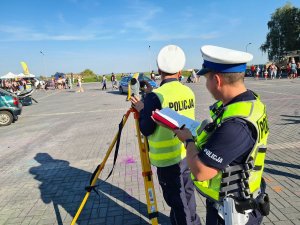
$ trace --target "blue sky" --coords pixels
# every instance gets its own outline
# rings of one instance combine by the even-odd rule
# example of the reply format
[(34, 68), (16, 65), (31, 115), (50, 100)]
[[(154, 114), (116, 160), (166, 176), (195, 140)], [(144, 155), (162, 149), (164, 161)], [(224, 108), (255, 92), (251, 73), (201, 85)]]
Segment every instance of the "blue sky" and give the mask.
[[(99, 74), (109, 73), (145, 71), (156, 68), (155, 58), (160, 48), (168, 44), (177, 44), (185, 50), (187, 61), (185, 69), (201, 67), (202, 61), (200, 50), (201, 45), (210, 44), (245, 51), (247, 43), (251, 43), (246, 49), (255, 56), (252, 64), (267, 62), (267, 55), (260, 52), (259, 47), (265, 40), (267, 32), (267, 23), (275, 9), (282, 6), (287, 2), (280, 0), (251, 0), (246, 1), (238, 0), (212, 0), (208, 1), (192, 0), (187, 1), (171, 0), (76, 0), (29, 0), (25, 1), (11, 0), (0, 0), (0, 75), (4, 75), (10, 71), (16, 73), (22, 72), (20, 61), (27, 62), (30, 72), (39, 76), (45, 72), (48, 76), (58, 71), (78, 73), (88, 68)], [(290, 1), (295, 7), (300, 7), (300, 0)], [(44, 56), (40, 53), (42, 49)]]

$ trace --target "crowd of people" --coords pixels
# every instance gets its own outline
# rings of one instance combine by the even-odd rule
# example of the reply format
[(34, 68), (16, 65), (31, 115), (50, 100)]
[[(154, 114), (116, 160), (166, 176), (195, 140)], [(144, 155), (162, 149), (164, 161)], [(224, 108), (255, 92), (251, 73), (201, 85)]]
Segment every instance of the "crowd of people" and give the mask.
[(58, 79), (52, 78), (50, 80), (44, 81), (39, 80), (34, 78), (30, 78), (12, 79), (0, 79), (0, 88), (7, 90), (14, 93), (17, 92), (21, 92), (25, 90), (29, 90), (34, 88), (37, 89), (43, 89), (47, 90), (50, 88), (62, 90), (63, 89), (71, 89), (73, 83), (71, 79), (72, 78), (68, 78), (60, 77)]
[(268, 79), (281, 79), (284, 75), (289, 79), (294, 79), (300, 76), (300, 61), (296, 63), (294, 58), (291, 58), (290, 62), (288, 62), (286, 66), (280, 66), (282, 67), (277, 66), (274, 62), (268, 65), (251, 65), (250, 70), (251, 76), (255, 77), (255, 79), (263, 78), (267, 80)]
[[(51, 88), (52, 89), (56, 89), (60, 90), (65, 89), (71, 89), (73, 88), (74, 78), (73, 79), (70, 77), (65, 77), (59, 76), (58, 79), (56, 79), (53, 77), (45, 82), (45, 85), (40, 87), (42, 89), (43, 89), (47, 90)], [(78, 83), (77, 86), (79, 86)]]
[(288, 77), (289, 79), (293, 79), (299, 77), (300, 75), (300, 61), (296, 63), (294, 58), (292, 58), (290, 62), (287, 65), (287, 71)]
[(25, 90), (29, 90), (37, 86), (37, 80), (36, 80), (32, 78), (22, 78), (20, 79), (4, 79), (0, 80), (0, 88), (4, 89), (10, 92), (16, 93), (17, 92), (21, 92)]
[[(113, 72), (110, 77), (111, 84), (112, 86), (112, 90), (120, 88), (118, 86), (118, 81), (116, 76)], [(106, 90), (107, 88), (107, 79), (106, 75), (102, 75), (102, 82), (101, 80), (102, 86), (102, 90)], [(121, 78), (125, 75), (123, 74), (122, 73)]]

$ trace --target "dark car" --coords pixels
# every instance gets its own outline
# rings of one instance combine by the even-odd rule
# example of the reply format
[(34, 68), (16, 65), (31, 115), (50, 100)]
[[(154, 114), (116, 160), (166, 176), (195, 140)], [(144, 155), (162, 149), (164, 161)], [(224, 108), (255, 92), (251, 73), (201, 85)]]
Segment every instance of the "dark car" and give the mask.
[(7, 126), (16, 121), (21, 113), (22, 109), (22, 105), (19, 100), (18, 97), (13, 94), (6, 91), (0, 88), (0, 126)]
[[(130, 81), (132, 77), (132, 74), (131, 76), (127, 76), (123, 77), (119, 83), (119, 91), (121, 94), (129, 92), (128, 91), (128, 84)], [(139, 73), (139, 77), (138, 78), (139, 82), (143, 81), (147, 81), (153, 88), (157, 88), (158, 87), (157, 83), (152, 80), (148, 77), (143, 74), (144, 73)]]
[(245, 77), (253, 77), (252, 74), (251, 69), (246, 69), (245, 73)]

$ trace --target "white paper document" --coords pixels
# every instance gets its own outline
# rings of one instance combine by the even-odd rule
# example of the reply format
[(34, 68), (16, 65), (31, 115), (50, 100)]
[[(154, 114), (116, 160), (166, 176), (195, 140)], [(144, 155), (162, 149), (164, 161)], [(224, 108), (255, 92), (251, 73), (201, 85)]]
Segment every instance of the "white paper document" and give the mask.
[(166, 119), (170, 119), (170, 123), (171, 122), (177, 125), (177, 123), (179, 128), (185, 125), (185, 128), (189, 129), (194, 137), (197, 133), (197, 127), (198, 129), (201, 124), (201, 122), (196, 121), (189, 118), (185, 116), (181, 115), (175, 111), (169, 108), (164, 108), (158, 112), (156, 113), (158, 113)]

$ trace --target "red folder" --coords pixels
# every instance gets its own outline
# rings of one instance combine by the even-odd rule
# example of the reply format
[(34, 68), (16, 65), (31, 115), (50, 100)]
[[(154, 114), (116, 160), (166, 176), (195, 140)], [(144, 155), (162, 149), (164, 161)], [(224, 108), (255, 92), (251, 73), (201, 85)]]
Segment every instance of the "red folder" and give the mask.
[(165, 115), (161, 113), (159, 112), (161, 111), (155, 111), (153, 115), (152, 116), (154, 119), (170, 128), (171, 129), (179, 129), (179, 124), (173, 119), (172, 118)]

